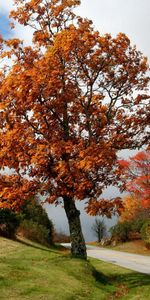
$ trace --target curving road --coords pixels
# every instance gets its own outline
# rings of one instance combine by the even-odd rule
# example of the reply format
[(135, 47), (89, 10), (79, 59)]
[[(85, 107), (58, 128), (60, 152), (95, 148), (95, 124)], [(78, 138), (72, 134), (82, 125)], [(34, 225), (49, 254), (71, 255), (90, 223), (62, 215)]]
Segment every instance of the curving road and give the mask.
[[(123, 267), (129, 269), (150, 275), (150, 256), (146, 256), (142, 255), (127, 253), (128, 252), (123, 252), (97, 247), (87, 245), (87, 255), (90, 257), (105, 261), (110, 263), (118, 265)], [(63, 243), (62, 245), (67, 248), (71, 248), (69, 247), (72, 245)]]

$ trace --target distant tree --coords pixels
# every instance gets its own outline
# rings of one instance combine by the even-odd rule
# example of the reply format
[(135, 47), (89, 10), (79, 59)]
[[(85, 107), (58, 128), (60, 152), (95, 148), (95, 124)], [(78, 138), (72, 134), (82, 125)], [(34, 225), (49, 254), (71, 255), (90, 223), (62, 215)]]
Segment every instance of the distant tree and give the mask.
[(138, 219), (143, 219), (150, 218), (150, 207), (146, 207), (146, 209), (143, 205), (141, 198), (137, 198), (136, 196), (129, 194), (122, 198), (122, 202), (123, 206), (120, 213), (119, 221), (121, 222), (130, 221)]
[[(143, 205), (143, 207), (150, 208), (150, 150), (147, 149), (147, 150), (139, 152), (128, 160), (121, 160), (119, 161), (121, 177), (124, 187), (127, 191), (131, 193), (131, 201), (137, 201), (137, 206)], [(128, 203), (129, 205), (129, 201), (126, 201), (126, 205)]]
[(104, 222), (104, 220), (101, 220), (96, 218), (95, 221), (95, 222), (92, 227), (92, 229), (94, 233), (97, 238), (97, 241), (100, 242), (102, 238), (106, 235), (106, 226)]

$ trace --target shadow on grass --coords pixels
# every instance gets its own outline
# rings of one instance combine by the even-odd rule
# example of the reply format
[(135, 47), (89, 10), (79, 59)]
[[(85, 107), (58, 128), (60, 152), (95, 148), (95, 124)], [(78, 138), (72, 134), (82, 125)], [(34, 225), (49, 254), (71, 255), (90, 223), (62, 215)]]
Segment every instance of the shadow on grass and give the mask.
[(150, 287), (150, 275), (146, 274), (135, 272), (130, 271), (125, 273), (117, 273), (113, 274), (108, 272), (107, 275), (99, 271), (94, 267), (91, 264), (92, 269), (92, 273), (97, 283), (101, 285), (101, 289), (105, 291), (110, 292), (116, 297), (112, 299), (117, 299), (121, 296), (120, 292), (118, 294), (118, 290), (119, 288), (119, 292), (121, 287), (122, 290), (122, 296), (129, 294), (131, 290), (136, 288), (139, 287), (146, 286)]
[[(145, 286), (150, 287), (150, 275), (146, 274), (135, 272), (130, 271), (125, 273), (123, 271), (121, 272), (115, 272), (115, 274), (114, 274), (108, 270), (107, 274), (99, 271), (94, 266), (90, 265), (92, 269), (92, 274), (95, 279), (96, 283), (99, 287), (103, 291), (108, 293), (108, 299), (123, 299), (121, 298), (128, 295), (130, 298), (130, 292), (131, 294), (133, 289), (135, 292), (137, 287), (143, 287), (143, 291)], [(141, 299), (143, 298), (138, 298)]]
[(22, 240), (23, 239), (16, 238), (16, 241), (20, 243), (29, 247), (30, 247), (40, 250), (47, 252), (49, 252), (58, 254), (59, 253), (60, 255), (60, 252), (57, 246), (55, 251), (55, 247), (56, 246), (52, 246), (54, 249), (50, 248), (45, 248), (46, 246), (41, 247), (43, 246), (41, 245), (42, 246), (38, 245), (40, 246), (33, 244), (31, 243), (33, 242), (28, 241), (30, 242), (26, 241)]
[(103, 284), (103, 285), (107, 285), (109, 283), (110, 285), (110, 282), (109, 277), (106, 276), (102, 273), (98, 271), (93, 267), (92, 274), (96, 281)]
[(150, 288), (150, 276), (149, 274), (145, 274), (131, 271), (131, 272), (123, 274), (118, 274), (112, 275), (111, 273), (110, 278), (109, 276), (111, 282), (118, 282), (118, 284), (124, 283), (125, 284), (131, 289), (131, 288), (135, 288), (141, 286), (149, 286)]

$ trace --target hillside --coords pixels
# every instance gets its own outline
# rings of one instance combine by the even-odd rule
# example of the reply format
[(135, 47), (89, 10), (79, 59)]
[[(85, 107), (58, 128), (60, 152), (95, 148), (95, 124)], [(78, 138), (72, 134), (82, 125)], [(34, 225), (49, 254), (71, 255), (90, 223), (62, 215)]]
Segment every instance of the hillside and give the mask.
[(76, 259), (72, 259), (63, 249), (53, 248), (49, 249), (42, 246), (25, 240), (18, 242), (0, 238), (0, 300), (25, 300), (29, 299), (36, 300), (80, 300), (84, 299), (88, 300), (135, 299), (150, 299), (150, 276), (134, 272), (109, 264), (96, 260), (91, 260), (87, 262)]

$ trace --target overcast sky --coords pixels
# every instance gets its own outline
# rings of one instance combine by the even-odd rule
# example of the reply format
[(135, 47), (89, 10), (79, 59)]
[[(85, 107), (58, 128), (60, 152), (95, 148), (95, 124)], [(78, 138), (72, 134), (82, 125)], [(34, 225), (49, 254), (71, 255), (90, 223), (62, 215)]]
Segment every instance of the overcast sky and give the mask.
[[(96, 29), (103, 33), (107, 32), (115, 35), (119, 32), (123, 32), (127, 34), (133, 44), (136, 44), (138, 49), (142, 51), (146, 56), (150, 56), (149, 49), (149, 35), (147, 35), (150, 27), (150, 0), (91, 0), (82, 0), (81, 6), (78, 9), (78, 14), (92, 19)], [(13, 6), (13, 0), (0, 0), (0, 32), (6, 36), (9, 34), (8, 26), (8, 15)], [(17, 28), (17, 36), (29, 40), (30, 38), (29, 30), (27, 33), (27, 28), (21, 30), (21, 28)]]
[[(83, 17), (87, 17), (93, 21), (96, 30), (103, 34), (106, 33), (111, 33), (114, 37), (117, 33), (121, 32), (125, 33), (130, 39), (132, 44), (137, 46), (137, 49), (150, 59), (150, 37), (149, 33), (150, 25), (150, 0), (86, 0), (82, 0), (81, 6), (77, 9), (77, 13)], [(13, 0), (0, 0), (0, 32), (6, 39), (12, 36), (16, 36), (26, 41), (26, 43), (30, 43), (32, 38), (32, 33), (29, 29), (18, 26), (15, 30), (11, 31), (9, 27), (9, 23), (8, 16), (10, 11), (13, 7)], [(48, 208), (49, 215), (53, 220), (56, 225), (56, 228), (62, 231), (67, 228), (67, 223), (65, 215), (62, 209), (60, 209), (53, 207)], [(82, 209), (83, 205), (79, 204), (82, 211), (82, 220), (84, 232), (86, 239), (89, 240), (93, 239), (91, 229), (91, 225), (93, 222), (93, 218), (86, 216)], [(111, 188), (106, 192), (106, 196), (114, 197), (118, 193), (115, 188)]]

